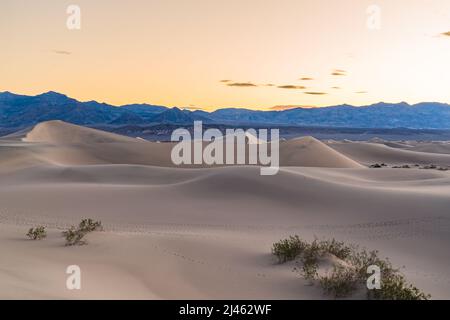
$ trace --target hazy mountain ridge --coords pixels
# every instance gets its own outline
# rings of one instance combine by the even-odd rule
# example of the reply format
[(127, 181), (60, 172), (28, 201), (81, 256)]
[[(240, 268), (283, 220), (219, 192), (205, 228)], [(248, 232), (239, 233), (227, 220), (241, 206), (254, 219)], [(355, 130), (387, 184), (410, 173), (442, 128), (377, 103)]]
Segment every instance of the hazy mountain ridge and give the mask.
[(62, 94), (50, 91), (46, 93), (34, 96), (19, 95), (8, 92), (0, 93), (0, 128), (24, 128), (48, 120), (60, 120), (81, 125), (109, 125), (113, 126), (132, 125), (165, 124), (189, 124), (196, 120), (201, 120), (207, 123), (234, 124), (282, 125), (299, 126), (339, 127), (356, 128), (403, 128), (426, 129), (450, 129), (450, 105), (441, 103), (422, 103), (411, 105), (404, 102), (394, 104), (386, 103), (379, 103), (367, 106), (358, 107), (343, 105), (319, 108), (299, 108), (281, 111), (262, 111), (233, 108), (220, 109), (213, 112), (183, 110), (175, 108), (145, 104), (131, 104), (118, 107), (94, 101), (81, 102)]

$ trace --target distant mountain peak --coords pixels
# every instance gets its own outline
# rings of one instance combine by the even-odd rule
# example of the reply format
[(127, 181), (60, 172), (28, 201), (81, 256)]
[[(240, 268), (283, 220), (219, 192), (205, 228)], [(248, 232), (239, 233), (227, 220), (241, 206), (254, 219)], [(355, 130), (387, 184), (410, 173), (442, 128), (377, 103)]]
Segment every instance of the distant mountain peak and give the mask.
[(36, 98), (43, 100), (52, 104), (61, 104), (69, 102), (79, 102), (76, 100), (68, 97), (67, 95), (63, 94), (53, 91), (50, 91), (46, 92), (36, 96)]
[(54, 91), (50, 91), (37, 95), (42, 97), (44, 96), (49, 97), (61, 97), (68, 98), (68, 96), (64, 94)]

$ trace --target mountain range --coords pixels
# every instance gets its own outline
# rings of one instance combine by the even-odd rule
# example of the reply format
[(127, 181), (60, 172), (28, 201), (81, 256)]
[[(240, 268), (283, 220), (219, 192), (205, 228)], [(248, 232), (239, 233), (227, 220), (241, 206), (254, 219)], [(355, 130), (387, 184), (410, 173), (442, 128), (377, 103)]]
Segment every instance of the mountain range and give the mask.
[(60, 93), (52, 91), (34, 96), (20, 95), (8, 92), (0, 92), (0, 128), (25, 128), (47, 120), (61, 120), (75, 124), (91, 126), (106, 126), (143, 125), (166, 124), (185, 125), (197, 120), (210, 124), (254, 125), (281, 126), (308, 126), (358, 128), (400, 128), (423, 129), (450, 129), (450, 104), (427, 102), (411, 105), (405, 102), (397, 103), (379, 103), (366, 106), (357, 107), (349, 105), (341, 105), (318, 108), (297, 108), (281, 111), (263, 111), (233, 108), (220, 109), (213, 112), (209, 112), (198, 110), (192, 111), (184, 109), (145, 104), (133, 104), (121, 106), (115, 106), (94, 101), (82, 102)]

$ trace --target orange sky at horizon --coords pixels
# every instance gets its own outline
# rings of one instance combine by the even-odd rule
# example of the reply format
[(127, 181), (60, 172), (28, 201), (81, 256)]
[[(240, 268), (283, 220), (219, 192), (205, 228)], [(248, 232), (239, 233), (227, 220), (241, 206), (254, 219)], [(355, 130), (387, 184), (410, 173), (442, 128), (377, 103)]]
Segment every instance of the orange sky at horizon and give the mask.
[[(450, 103), (450, 0), (343, 0), (339, 1), (319, 0), (226, 0), (130, 0), (42, 0), (38, 1), (3, 0), (0, 4), (0, 36), (4, 44), (0, 52), (0, 90), (33, 95), (48, 91), (57, 91), (82, 101), (95, 100), (116, 105), (142, 103), (210, 110), (227, 107), (272, 110), (298, 106), (317, 107), (342, 104), (365, 105), (382, 101), (415, 103), (428, 101)], [(69, 30), (66, 26), (67, 6), (77, 4), (81, 10), (81, 30)], [(367, 21), (374, 18), (371, 4), (380, 9), (379, 29), (368, 28)]]

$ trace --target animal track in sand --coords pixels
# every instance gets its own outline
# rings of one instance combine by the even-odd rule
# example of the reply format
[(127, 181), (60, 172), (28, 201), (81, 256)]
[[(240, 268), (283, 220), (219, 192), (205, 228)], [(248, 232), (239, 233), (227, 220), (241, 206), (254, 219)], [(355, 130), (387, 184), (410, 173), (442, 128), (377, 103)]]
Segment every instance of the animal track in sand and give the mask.
[[(237, 275), (241, 275), (249, 272), (245, 271), (232, 269), (234, 268), (230, 266), (225, 266), (219, 265), (209, 262), (191, 257), (185, 254), (182, 254), (178, 252), (166, 249), (161, 246), (157, 245), (153, 245), (153, 248), (167, 255), (170, 255), (179, 259), (185, 260), (185, 261), (210, 267), (215, 269), (219, 271), (224, 271), (231, 274)], [(255, 273), (251, 272), (254, 276), (259, 277), (267, 278), (269, 276), (262, 272)]]

